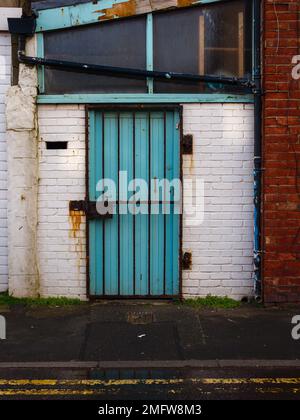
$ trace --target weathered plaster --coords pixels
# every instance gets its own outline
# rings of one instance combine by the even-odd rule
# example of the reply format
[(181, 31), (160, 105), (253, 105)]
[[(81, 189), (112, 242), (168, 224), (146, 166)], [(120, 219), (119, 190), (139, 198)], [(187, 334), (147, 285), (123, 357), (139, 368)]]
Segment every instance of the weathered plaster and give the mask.
[[(7, 93), (6, 106), (7, 139), (8, 159), (8, 248), (9, 259), (8, 263), (9, 283), (9, 293), (15, 296), (37, 296), (39, 292), (38, 270), (36, 252), (37, 210), (38, 177), (37, 140), (36, 100), (37, 94), (37, 69), (20, 64), (19, 85), (11, 87)], [(28, 50), (34, 49), (34, 43), (29, 43)]]

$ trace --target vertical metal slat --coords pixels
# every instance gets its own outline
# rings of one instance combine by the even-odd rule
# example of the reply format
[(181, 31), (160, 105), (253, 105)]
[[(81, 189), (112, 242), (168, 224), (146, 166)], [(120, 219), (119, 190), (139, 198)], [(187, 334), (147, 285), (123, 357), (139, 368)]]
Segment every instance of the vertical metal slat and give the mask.
[[(164, 263), (163, 274), (164, 278), (163, 279), (163, 293), (165, 296), (166, 292), (166, 219), (165, 208), (165, 204), (162, 205), (162, 206), (164, 222), (164, 242), (163, 246), (164, 248), (164, 256), (163, 265)], [(166, 134), (166, 112), (164, 112), (164, 180), (166, 180), (166, 154), (167, 148), (166, 141), (167, 143)], [(162, 198), (164, 203), (166, 200), (166, 181), (164, 181), (164, 194)], [(171, 215), (168, 216), (171, 217)]]
[(148, 155), (149, 153), (148, 160), (148, 166), (149, 164), (148, 171), (149, 171), (148, 178), (148, 296), (152, 295), (151, 294), (151, 240), (151, 209), (152, 211), (151, 204), (151, 190), (150, 186), (151, 182), (151, 112), (149, 112), (149, 132), (148, 143), (149, 141), (148, 148), (149, 146)]
[(119, 212), (120, 206), (119, 202), (120, 198), (119, 189), (119, 185), (120, 178), (119, 180), (120, 164), (120, 113), (118, 113), (117, 116), (117, 138), (118, 136), (117, 145), (118, 149), (117, 154), (117, 160), (118, 158), (117, 167), (117, 200), (118, 204), (116, 204), (117, 211), (118, 225), (117, 227), (118, 231), (117, 241), (118, 241), (117, 259), (118, 271), (118, 295), (120, 295), (121, 286), (120, 283), (120, 216)]
[[(135, 231), (136, 227), (136, 221), (135, 212), (133, 215), (133, 243), (132, 241), (133, 247), (133, 293), (135, 296), (136, 292), (136, 257), (135, 253), (136, 233)], [(135, 152), (136, 132), (136, 115), (134, 111), (133, 114), (133, 179), (135, 179)], [(135, 182), (134, 184), (134, 189), (135, 187)]]
[[(104, 157), (105, 149), (105, 114), (103, 110), (102, 115), (102, 179), (106, 178), (105, 177), (105, 167), (104, 163), (105, 161)], [(103, 249), (102, 255), (103, 263), (102, 265), (103, 269), (103, 295), (107, 294), (106, 293), (105, 274), (105, 223), (106, 222), (102, 221), (103, 227), (103, 235), (102, 239), (103, 241), (103, 245), (102, 249)]]

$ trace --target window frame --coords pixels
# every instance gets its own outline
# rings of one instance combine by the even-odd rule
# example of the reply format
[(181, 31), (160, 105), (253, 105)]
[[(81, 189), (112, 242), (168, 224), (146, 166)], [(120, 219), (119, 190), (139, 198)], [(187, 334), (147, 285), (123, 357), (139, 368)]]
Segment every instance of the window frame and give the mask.
[[(114, 103), (118, 102), (127, 103), (179, 103), (226, 102), (253, 103), (253, 94), (246, 93), (237, 94), (223, 93), (199, 93), (195, 94), (191, 93), (184, 94), (168, 93), (154, 93), (154, 78), (147, 78), (147, 83), (148, 93), (143, 94), (131, 93), (113, 93), (109, 94), (105, 93), (85, 94), (63, 94), (57, 95), (45, 94), (45, 81), (44, 66), (38, 66), (38, 81), (39, 93), (37, 102), (41, 104), (62, 103)], [(95, 18), (95, 6), (99, 9), (99, 4), (94, 4), (90, 2), (62, 8), (41, 10), (38, 14), (36, 29), (37, 57), (44, 58), (44, 34), (45, 32), (95, 23), (95, 19), (100, 24), (97, 15)], [(154, 63), (154, 54), (153, 49), (154, 43), (153, 12), (146, 13), (146, 69), (152, 71)], [(102, 7), (125, 2), (129, 0), (100, 0)], [(225, 0), (201, 0), (196, 7), (206, 4), (219, 2)], [(252, 54), (255, 47), (252, 40)], [(77, 16), (81, 16), (81, 21), (78, 20)], [(77, 10), (77, 15), (73, 11)]]

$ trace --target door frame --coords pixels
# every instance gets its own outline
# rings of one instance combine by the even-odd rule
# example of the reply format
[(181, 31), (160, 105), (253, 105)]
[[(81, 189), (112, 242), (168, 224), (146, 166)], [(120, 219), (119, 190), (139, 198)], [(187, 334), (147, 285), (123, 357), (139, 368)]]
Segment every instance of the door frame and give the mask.
[[(101, 110), (106, 111), (176, 111), (179, 113), (180, 125), (179, 129), (180, 153), (179, 162), (180, 166), (179, 171), (181, 183), (183, 179), (182, 150), (183, 126), (183, 106), (179, 104), (119, 104), (89, 104), (85, 105), (85, 200), (89, 201), (89, 143), (90, 134), (89, 127), (89, 116), (91, 111)], [(148, 300), (167, 300), (178, 299), (182, 300), (182, 244), (183, 222), (183, 216), (182, 212), (179, 216), (179, 291), (178, 295), (170, 296), (129, 296), (131, 297), (117, 295), (113, 296), (99, 296), (90, 294), (90, 262), (89, 241), (89, 219), (86, 215), (86, 295), (89, 300), (133, 300), (137, 299)]]

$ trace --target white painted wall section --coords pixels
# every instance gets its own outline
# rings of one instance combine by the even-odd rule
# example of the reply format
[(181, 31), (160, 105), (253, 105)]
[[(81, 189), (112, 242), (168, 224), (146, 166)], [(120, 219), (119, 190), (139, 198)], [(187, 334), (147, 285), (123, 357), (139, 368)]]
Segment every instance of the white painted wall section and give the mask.
[(183, 249), (192, 252), (192, 270), (183, 272), (183, 293), (187, 296), (204, 296), (208, 294), (232, 297), (238, 299), (252, 294), (253, 288), (253, 183), (253, 106), (244, 104), (186, 104), (184, 108), (184, 132), (194, 134), (194, 156), (183, 156), (183, 177), (201, 177), (204, 181), (204, 221), (200, 226), (192, 228), (185, 226), (183, 232)]

